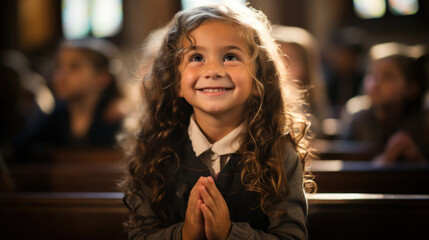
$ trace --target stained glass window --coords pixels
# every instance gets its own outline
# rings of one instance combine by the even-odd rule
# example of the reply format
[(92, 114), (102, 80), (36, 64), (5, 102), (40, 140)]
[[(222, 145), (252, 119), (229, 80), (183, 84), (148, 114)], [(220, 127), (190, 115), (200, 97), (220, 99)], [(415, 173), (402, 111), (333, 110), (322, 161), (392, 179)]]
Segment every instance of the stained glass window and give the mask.
[(116, 35), (121, 30), (123, 18), (122, 0), (62, 0), (62, 25), (65, 38), (70, 39), (79, 39), (87, 37), (91, 35), (97, 37), (108, 37)]
[(384, 16), (386, 12), (386, 4), (385, 0), (353, 0), (353, 2), (354, 10), (357, 16), (364, 19), (369, 19), (380, 18)]
[(390, 0), (388, 1), (389, 5), (389, 10), (395, 15), (412, 15), (417, 13), (419, 8), (419, 5), (418, 0)]

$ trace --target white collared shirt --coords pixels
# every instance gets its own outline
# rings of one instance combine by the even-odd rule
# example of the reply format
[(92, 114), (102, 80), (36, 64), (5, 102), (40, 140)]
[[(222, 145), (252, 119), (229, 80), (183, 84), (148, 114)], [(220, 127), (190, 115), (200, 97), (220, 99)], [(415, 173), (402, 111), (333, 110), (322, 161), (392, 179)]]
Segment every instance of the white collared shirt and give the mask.
[(188, 129), (188, 134), (194, 151), (196, 155), (208, 168), (212, 176), (216, 176), (227, 163), (229, 160), (232, 154), (236, 152), (240, 147), (240, 140), (236, 137), (242, 132), (244, 127), (243, 124), (240, 125), (221, 139), (216, 142), (211, 144), (205, 136), (195, 121), (194, 115), (192, 115), (190, 121)]

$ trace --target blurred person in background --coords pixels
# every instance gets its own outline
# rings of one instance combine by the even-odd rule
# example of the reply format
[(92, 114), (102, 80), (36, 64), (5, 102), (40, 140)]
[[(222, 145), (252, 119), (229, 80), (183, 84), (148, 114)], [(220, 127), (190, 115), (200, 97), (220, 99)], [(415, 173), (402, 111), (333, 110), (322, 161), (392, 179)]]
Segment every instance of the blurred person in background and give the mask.
[(37, 121), (36, 117), (37, 113), (50, 114), (53, 110), (55, 104), (53, 95), (44, 78), (36, 72), (32, 71), (29, 59), (21, 52), (12, 49), (2, 50), (0, 57), (0, 72), (1, 76), (0, 87), (0, 110), (1, 114), (0, 123), (0, 153), (5, 161), (12, 161), (15, 157), (14, 144), (16, 136), (25, 129)]
[(32, 71), (30, 65), (29, 59), (22, 53), (16, 50), (11, 49), (7, 49), (0, 52), (0, 111), (1, 115), (0, 120), (0, 191), (10, 191), (14, 190), (16, 186), (13, 177), (9, 170), (9, 164), (13, 162), (16, 158), (17, 153), (15, 150), (14, 143), (16, 136), (35, 120), (34, 117), (36, 112), (44, 112), (48, 113), (52, 112), (54, 105), (54, 99), (42, 76)]
[(308, 104), (307, 112), (311, 114), (310, 119), (312, 133), (317, 137), (323, 137), (321, 126), (322, 121), (326, 118), (328, 101), (326, 93), (326, 89), (322, 73), (321, 60), (320, 51), (316, 40), (309, 32), (302, 28), (278, 25), (273, 25), (272, 29), (274, 37), (279, 44), (281, 49), (284, 54), (285, 60), (290, 66), (290, 72), (294, 80), (299, 82), (298, 84), (304, 89), (309, 89), (306, 95), (306, 100)]
[(57, 101), (52, 114), (39, 114), (38, 121), (29, 128), (21, 137), (20, 142), (26, 147), (30, 147), (35, 151), (43, 150), (45, 146), (60, 147), (113, 147), (116, 142), (115, 136), (120, 129), (126, 111), (123, 107), (124, 96), (120, 88), (115, 74), (118, 54), (118, 49), (110, 42), (100, 39), (90, 38), (90, 39), (66, 41), (61, 45), (56, 58), (56, 66), (53, 73), (52, 88)]
[(329, 113), (329, 118), (339, 118), (340, 116), (341, 110), (346, 102), (351, 98), (359, 94), (361, 87), (364, 74), (365, 64), (365, 58), (367, 54), (367, 35), (362, 30), (355, 27), (346, 27), (338, 30), (333, 33), (329, 45), (324, 53), (323, 60), (323, 72), (328, 92), (329, 99), (331, 106)]
[[(428, 142), (427, 130), (429, 126), (427, 123), (428, 115), (422, 106), (425, 80), (420, 77), (416, 74), (416, 63), (415, 59), (405, 54), (404, 50), (405, 46), (395, 43), (387, 43), (374, 46), (371, 50), (371, 61), (367, 69), (364, 82), (364, 90), (370, 101), (370, 105), (368, 109), (362, 110), (353, 115), (350, 123), (347, 127), (344, 137), (346, 140), (363, 141), (374, 143), (376, 146), (378, 155), (374, 159), (377, 163), (385, 164), (402, 161), (409, 162), (426, 162), (429, 147)], [(392, 50), (389, 54), (388, 49)]]
[(422, 84), (424, 84), (424, 86), (422, 90), (424, 94), (420, 96), (423, 97), (424, 104), (424, 108), (428, 110), (429, 110), (429, 93), (428, 89), (429, 85), (429, 54), (425, 53), (417, 59), (416, 64), (416, 72), (417, 78), (422, 79)]

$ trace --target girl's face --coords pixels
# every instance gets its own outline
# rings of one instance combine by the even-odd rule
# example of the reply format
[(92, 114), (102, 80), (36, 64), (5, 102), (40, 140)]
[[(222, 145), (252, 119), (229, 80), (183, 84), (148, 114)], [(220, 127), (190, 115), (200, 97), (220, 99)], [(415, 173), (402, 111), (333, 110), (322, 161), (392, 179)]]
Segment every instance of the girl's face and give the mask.
[(100, 74), (93, 67), (85, 56), (80, 50), (69, 48), (64, 48), (59, 53), (57, 61), (57, 66), (53, 75), (53, 87), (56, 94), (60, 99), (68, 100), (74, 98), (79, 97), (98, 90), (97, 78)]
[(405, 78), (393, 60), (386, 59), (382, 59), (374, 62), (367, 72), (365, 78), (365, 91), (370, 97), (374, 106), (393, 106), (400, 103), (404, 101), (407, 91), (407, 83)]
[(251, 66), (251, 62), (248, 48), (240, 33), (240, 30), (237, 25), (220, 22), (205, 22), (190, 33), (191, 39), (194, 39), (194, 47), (185, 37), (183, 47), (189, 49), (182, 59), (180, 67), (181, 77), (180, 83), (179, 96), (184, 97), (188, 103), (192, 105), (197, 118), (203, 114), (207, 114), (213, 116), (237, 116), (241, 117), (244, 110), (244, 104), (252, 92), (253, 81), (250, 72)]

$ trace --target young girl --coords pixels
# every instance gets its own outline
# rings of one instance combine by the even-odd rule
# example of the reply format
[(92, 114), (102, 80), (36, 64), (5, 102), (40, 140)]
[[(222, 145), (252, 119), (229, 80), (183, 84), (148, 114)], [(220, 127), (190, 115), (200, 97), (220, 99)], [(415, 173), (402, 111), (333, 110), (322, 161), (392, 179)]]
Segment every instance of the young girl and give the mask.
[(141, 130), (136, 136), (136, 143), (130, 152), (126, 180), (122, 183), (125, 205), (130, 209), (130, 239), (305, 239), (307, 235), (305, 223), (307, 210), (303, 186), (303, 173), (308, 150), (306, 138), (307, 122), (300, 110), (302, 103), (292, 82), (288, 80), (280, 51), (271, 37), (269, 24), (264, 14), (241, 5), (221, 4), (201, 7), (179, 12), (173, 19), (151, 71), (145, 79), (146, 112), (143, 116)]

